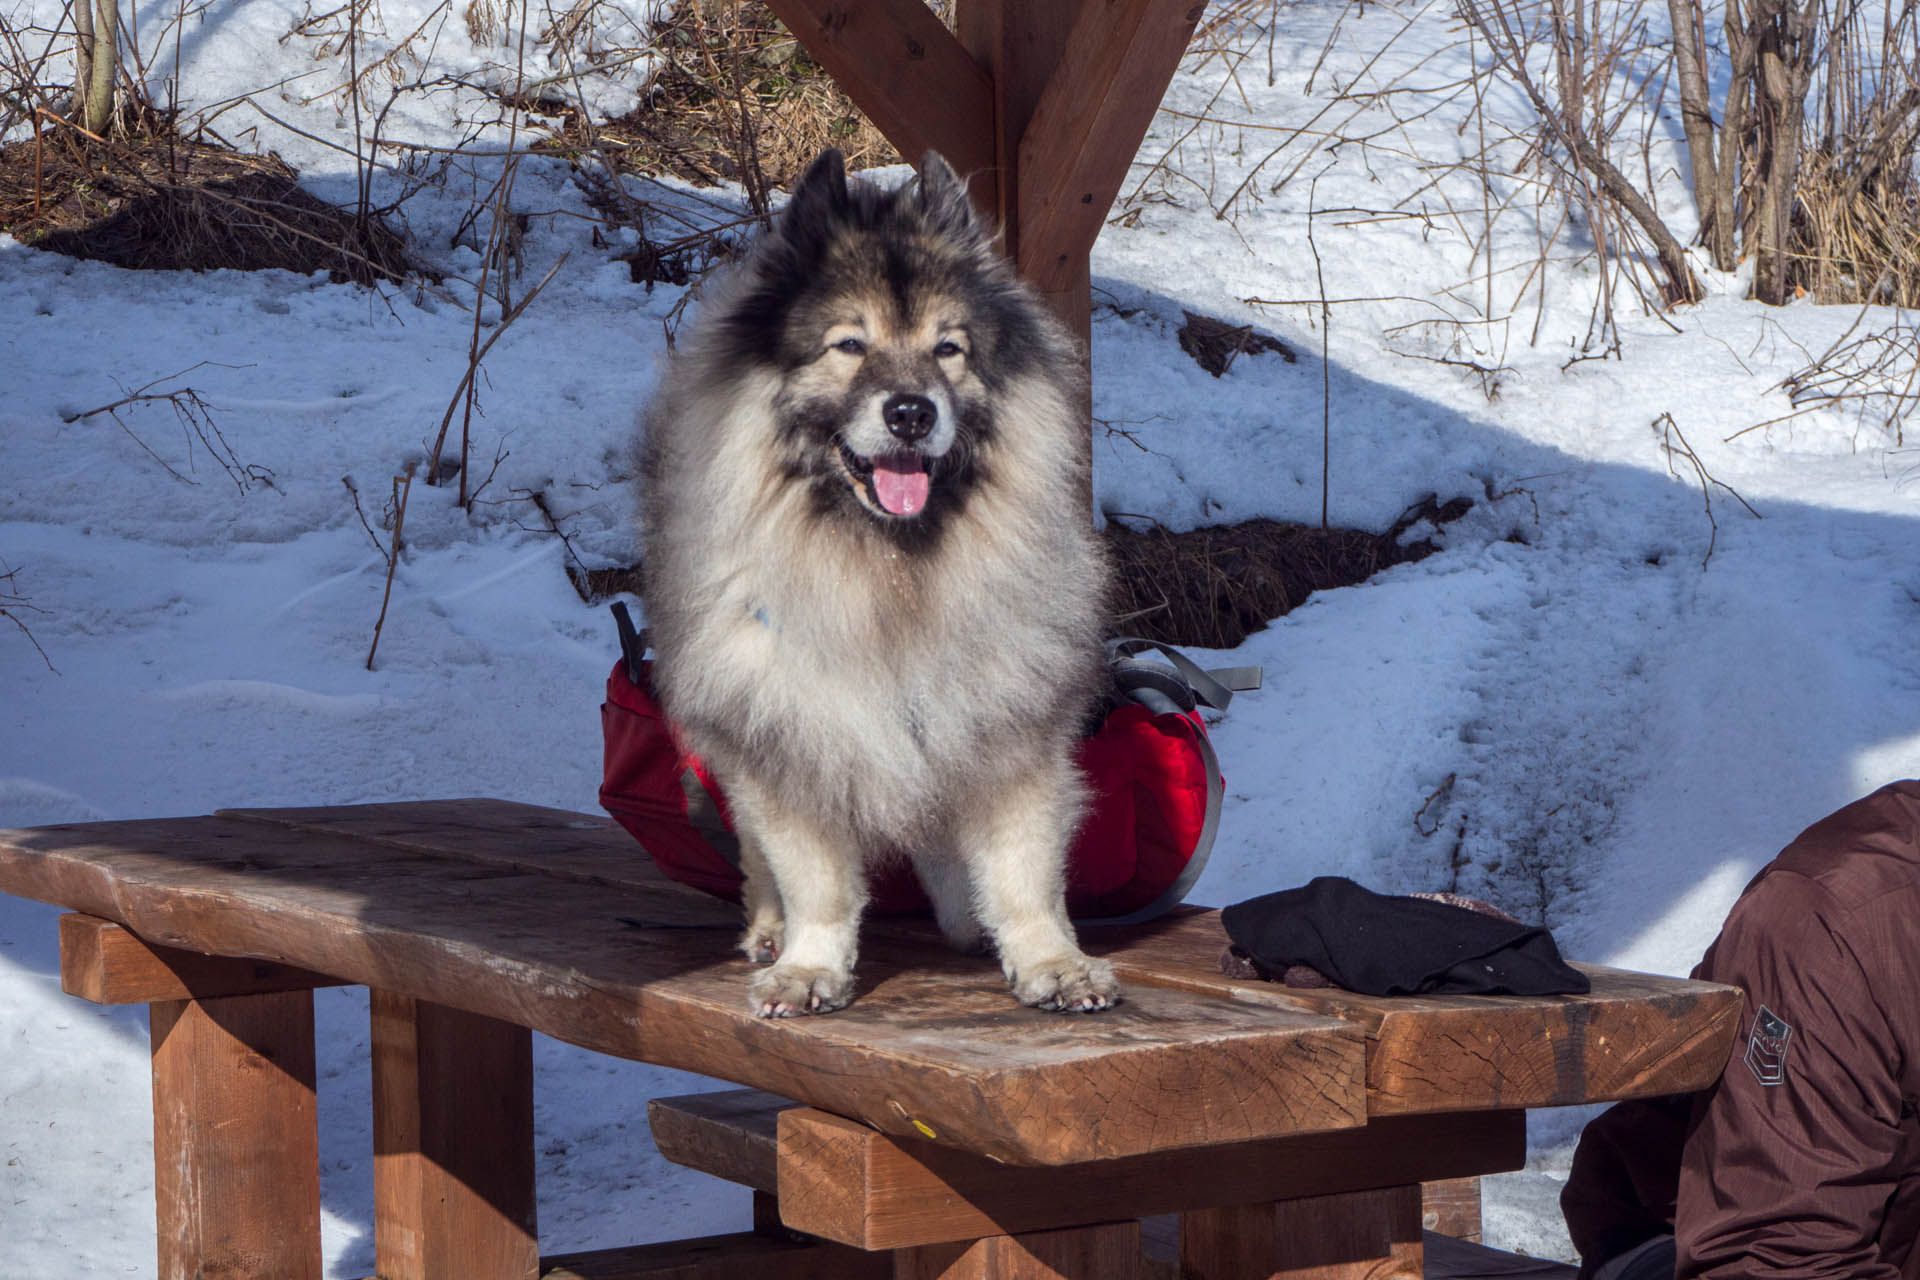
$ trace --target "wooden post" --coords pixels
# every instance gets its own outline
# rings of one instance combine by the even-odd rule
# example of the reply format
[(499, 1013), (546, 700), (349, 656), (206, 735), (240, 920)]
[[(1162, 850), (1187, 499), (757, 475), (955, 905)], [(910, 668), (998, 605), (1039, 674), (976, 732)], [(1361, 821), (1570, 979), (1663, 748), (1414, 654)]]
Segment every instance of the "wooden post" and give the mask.
[(1482, 1240), (1482, 1204), (1480, 1179), (1477, 1175), (1422, 1183), (1421, 1189), (1422, 1225), (1425, 1230), (1476, 1243)]
[(313, 1008), (310, 990), (270, 994), (158, 1001), (150, 1005), (159, 1280), (197, 1280), (217, 1276), (270, 1276), (280, 1280), (322, 1280)]
[(1421, 1280), (1423, 1263), (1420, 1188), (1416, 1185), (1189, 1212), (1181, 1216), (1181, 1264), (1183, 1280)]
[[(991, 80), (994, 153), (998, 182), (987, 192), (976, 186), (974, 196), (1001, 228), (1003, 252), (1025, 271), (1026, 263), (1022, 255), (1021, 144), (1031, 118), (1068, 47), (1068, 39), (1087, 0), (1054, 0), (1046, 4), (1008, 3), (1004, 0), (956, 0), (955, 29), (960, 41)], [(1090, 287), (1087, 268), (1091, 237), (1080, 253), (1078, 279), (1069, 274), (1041, 291), (1057, 317), (1083, 346), (1090, 340)]]
[(539, 1267), (534, 1188), (531, 1038), (527, 1028), (375, 989), (371, 993), (377, 1271), (382, 1280), (535, 1280)]

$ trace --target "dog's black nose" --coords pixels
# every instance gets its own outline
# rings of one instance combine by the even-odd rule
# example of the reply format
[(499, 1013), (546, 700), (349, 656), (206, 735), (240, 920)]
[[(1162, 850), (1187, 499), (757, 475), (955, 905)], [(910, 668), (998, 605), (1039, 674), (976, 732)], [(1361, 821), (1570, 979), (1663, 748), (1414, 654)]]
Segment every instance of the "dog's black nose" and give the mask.
[(906, 443), (917, 442), (930, 433), (936, 421), (937, 411), (932, 401), (924, 396), (912, 394), (896, 394), (885, 401), (882, 407), (883, 417), (891, 434)]

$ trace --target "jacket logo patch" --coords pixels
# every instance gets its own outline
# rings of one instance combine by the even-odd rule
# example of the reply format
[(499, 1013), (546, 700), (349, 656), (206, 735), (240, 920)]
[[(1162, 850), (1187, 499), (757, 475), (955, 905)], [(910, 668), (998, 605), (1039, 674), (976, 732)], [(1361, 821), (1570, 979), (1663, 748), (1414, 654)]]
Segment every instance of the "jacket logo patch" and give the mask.
[(1744, 1057), (1745, 1064), (1762, 1086), (1772, 1087), (1784, 1083), (1786, 1076), (1786, 1051), (1795, 1029), (1763, 1005), (1757, 1009)]

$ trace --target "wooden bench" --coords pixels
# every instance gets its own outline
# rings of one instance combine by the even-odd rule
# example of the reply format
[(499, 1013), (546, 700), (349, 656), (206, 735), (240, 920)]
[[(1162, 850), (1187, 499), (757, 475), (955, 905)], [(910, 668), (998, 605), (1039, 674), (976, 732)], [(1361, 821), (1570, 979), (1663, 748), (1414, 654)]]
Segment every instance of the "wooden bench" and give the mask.
[[(1008, 1170), (930, 1144), (888, 1138), (760, 1090), (729, 1090), (650, 1100), (649, 1123), (659, 1154), (676, 1163), (752, 1189), (760, 1229), (788, 1226), (867, 1250), (892, 1250), (901, 1273), (918, 1274), (927, 1249), (1020, 1229), (1022, 1235), (1112, 1220), (1141, 1219), (1142, 1280), (1179, 1280), (1181, 1254), (1194, 1252), (1209, 1220), (1167, 1210), (1198, 1203), (1189, 1184), (1197, 1180), (1222, 1204), (1256, 1204), (1286, 1196), (1300, 1169), (1318, 1159), (1352, 1159), (1354, 1147), (1302, 1140), (1239, 1153), (1231, 1163), (1204, 1151), (1185, 1159), (1123, 1162), (1132, 1168), (1075, 1167)], [(1447, 1275), (1573, 1276), (1574, 1269), (1530, 1262), (1499, 1251), (1473, 1248), (1481, 1235), (1478, 1176), (1427, 1183), (1421, 1187), (1421, 1235), (1430, 1275), (1438, 1253), (1452, 1266)], [(1311, 1238), (1339, 1225), (1339, 1215), (1304, 1215), (1303, 1233)], [(1337, 1250), (1336, 1240), (1308, 1241), (1297, 1246), (1306, 1255)]]
[[(312, 987), (355, 982), (371, 988), (377, 1269), (383, 1280), (610, 1280), (763, 1276), (1125, 1277), (1140, 1274), (1141, 1217), (1177, 1213), (1184, 1274), (1208, 1278), (1421, 1275), (1421, 1184), (1520, 1167), (1526, 1109), (1698, 1088), (1716, 1076), (1731, 1046), (1739, 993), (1724, 987), (1594, 968), (1588, 997), (1378, 999), (1236, 981), (1216, 971), (1224, 936), (1214, 912), (1186, 908), (1150, 925), (1084, 934), (1127, 983), (1127, 1002), (1101, 1017), (1052, 1016), (1013, 1005), (991, 960), (950, 955), (920, 922), (871, 922), (854, 1005), (829, 1017), (764, 1022), (746, 1010), (748, 965), (731, 952), (737, 910), (662, 880), (626, 834), (603, 819), (498, 801), (446, 801), (65, 826), (0, 833), (0, 891), (61, 904), (64, 985), (89, 999), (151, 1005), (161, 1280), (220, 1274), (320, 1280)], [(789, 1227), (698, 1242), (541, 1259), (534, 1213), (531, 1030), (605, 1053), (699, 1072), (802, 1103), (773, 1109), (731, 1167), (762, 1192), (761, 1225)]]

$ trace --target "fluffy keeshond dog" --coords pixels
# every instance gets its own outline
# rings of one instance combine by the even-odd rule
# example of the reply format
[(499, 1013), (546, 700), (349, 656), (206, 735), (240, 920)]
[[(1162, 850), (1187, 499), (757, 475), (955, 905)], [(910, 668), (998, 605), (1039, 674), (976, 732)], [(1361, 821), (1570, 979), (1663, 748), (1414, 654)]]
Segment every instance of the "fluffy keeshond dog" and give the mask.
[(1072, 340), (995, 249), (953, 169), (930, 153), (915, 179), (891, 191), (847, 177), (838, 151), (813, 162), (775, 225), (710, 298), (680, 345), (644, 418), (641, 473), (645, 600), (659, 696), (688, 749), (705, 759), (726, 789), (747, 875), (745, 953), (771, 965), (752, 980), (749, 1005), (762, 1017), (828, 1012), (849, 1003), (870, 862), (909, 857), (947, 939), (963, 951), (993, 946), (1018, 1000), (1044, 1009), (1098, 1011), (1119, 998), (1111, 967), (1080, 952), (1064, 906), (1064, 856), (1086, 802), (1073, 747), (1101, 687), (1107, 573), (1089, 513), (1082, 365)]

